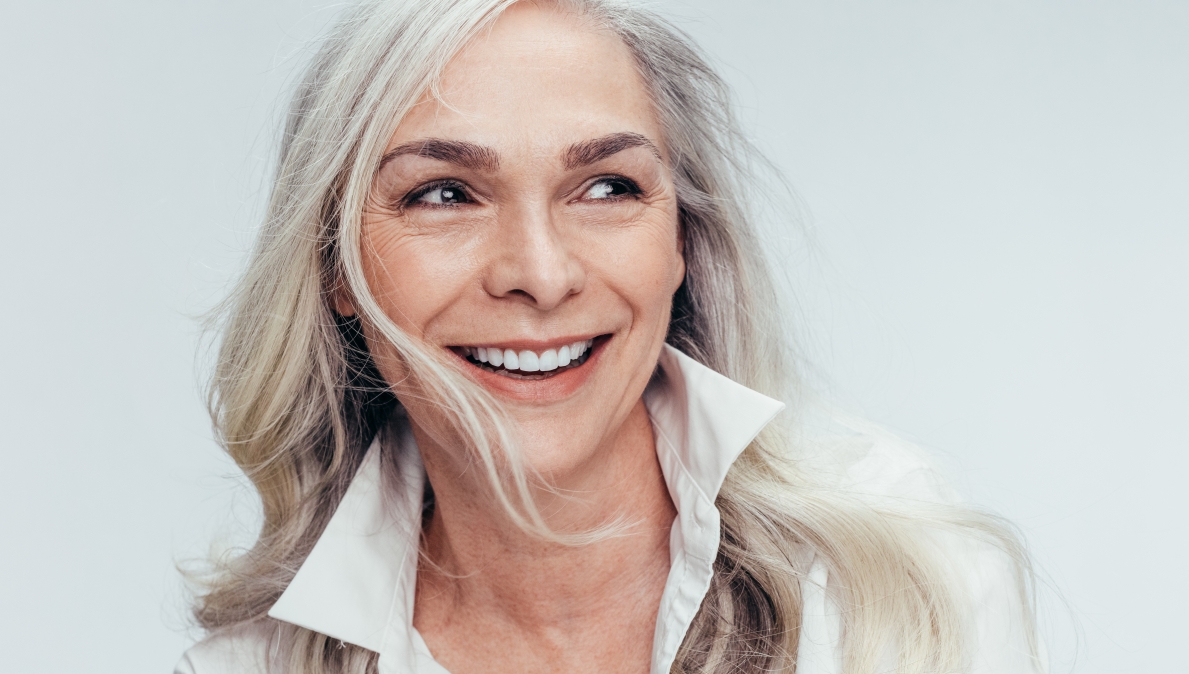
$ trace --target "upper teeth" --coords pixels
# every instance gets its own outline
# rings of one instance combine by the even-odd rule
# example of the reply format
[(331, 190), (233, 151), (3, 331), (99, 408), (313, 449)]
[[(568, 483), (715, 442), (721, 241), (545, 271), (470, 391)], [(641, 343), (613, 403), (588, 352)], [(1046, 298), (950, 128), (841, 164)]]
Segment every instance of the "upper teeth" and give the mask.
[(549, 371), (569, 365), (573, 361), (578, 359), (592, 344), (593, 340), (585, 340), (566, 345), (556, 349), (549, 349), (540, 353), (528, 350), (516, 351), (494, 347), (463, 347), (464, 354), (496, 367), (502, 366), (509, 370), (518, 370), (524, 372)]

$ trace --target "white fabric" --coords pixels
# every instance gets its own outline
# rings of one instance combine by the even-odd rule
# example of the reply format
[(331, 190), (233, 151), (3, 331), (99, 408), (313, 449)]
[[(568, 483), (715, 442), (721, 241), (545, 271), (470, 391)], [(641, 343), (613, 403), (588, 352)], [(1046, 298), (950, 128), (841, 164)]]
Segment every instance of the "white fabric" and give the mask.
[(802, 614), (803, 618), (798, 647), (797, 674), (835, 674), (841, 670), (841, 663), (837, 648), (840, 626), (836, 608), (827, 595), (828, 571), (820, 559), (814, 559), (807, 578), (802, 584)]
[[(377, 445), (371, 447), (327, 528), (269, 615), (379, 653), (379, 674), (449, 674), (434, 658), (412, 623), (424, 473), (413, 437), (406, 427), (397, 456), (402, 485), (384, 489)], [(720, 515), (713, 502), (730, 467), (743, 450), (785, 405), (735, 383), (666, 345), (660, 361), (663, 385), (649, 388), (644, 399), (655, 430), (658, 459), (678, 514), (671, 531), (671, 566), (658, 613), (651, 667), (652, 674), (667, 674), (684, 637), (708, 589), (719, 544)], [(839, 488), (896, 498), (949, 501), (951, 497), (924, 461), (895, 442), (846, 442), (846, 451), (827, 451), (821, 470), (836, 472)], [(989, 674), (1033, 672), (1014, 605), (1003, 587), (1007, 569), (1002, 560), (980, 548), (962, 559), (976, 559), (970, 591), (977, 630), (974, 672)], [(815, 559), (802, 586), (804, 605), (797, 674), (835, 674), (841, 670), (837, 649), (841, 618), (828, 593), (828, 572), (820, 559)], [(258, 625), (212, 635), (186, 652), (174, 674), (264, 674), (267, 670), (267, 630)]]

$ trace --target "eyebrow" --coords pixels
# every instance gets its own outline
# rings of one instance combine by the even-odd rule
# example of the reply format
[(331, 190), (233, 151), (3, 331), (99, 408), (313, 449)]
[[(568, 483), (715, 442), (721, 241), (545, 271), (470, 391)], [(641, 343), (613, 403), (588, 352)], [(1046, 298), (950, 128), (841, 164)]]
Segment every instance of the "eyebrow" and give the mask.
[(571, 170), (594, 163), (625, 150), (636, 147), (645, 147), (660, 161), (661, 155), (659, 149), (646, 137), (636, 133), (620, 132), (573, 144), (566, 151), (563, 156), (563, 161), (566, 169)]
[[(412, 155), (452, 163), (469, 169), (486, 172), (493, 172), (499, 169), (499, 154), (492, 149), (469, 142), (430, 138), (402, 144), (386, 153), (381, 159), (380, 168), (399, 156)], [(562, 155), (565, 170), (571, 170), (595, 163), (630, 148), (645, 147), (661, 162), (662, 156), (656, 145), (643, 135), (630, 132), (617, 132), (597, 138), (579, 142), (568, 147)]]
[(498, 153), (488, 148), (464, 141), (457, 141), (431, 138), (403, 144), (386, 153), (382, 158), (380, 164), (381, 169), (390, 161), (402, 155), (411, 155), (429, 158), (454, 164), (477, 171), (493, 172), (499, 168)]

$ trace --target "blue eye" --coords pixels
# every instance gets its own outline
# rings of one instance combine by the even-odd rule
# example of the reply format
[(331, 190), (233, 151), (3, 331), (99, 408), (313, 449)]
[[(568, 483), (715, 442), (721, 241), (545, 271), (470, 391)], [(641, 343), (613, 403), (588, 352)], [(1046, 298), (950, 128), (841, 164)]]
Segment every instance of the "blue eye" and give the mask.
[(459, 185), (447, 184), (443, 185), (431, 186), (415, 196), (412, 202), (439, 206), (444, 205), (453, 205), (471, 202)]
[(626, 179), (618, 178), (605, 178), (597, 181), (591, 185), (583, 196), (588, 199), (600, 200), (605, 199), (613, 199), (619, 197), (638, 194), (639, 190), (635, 185)]

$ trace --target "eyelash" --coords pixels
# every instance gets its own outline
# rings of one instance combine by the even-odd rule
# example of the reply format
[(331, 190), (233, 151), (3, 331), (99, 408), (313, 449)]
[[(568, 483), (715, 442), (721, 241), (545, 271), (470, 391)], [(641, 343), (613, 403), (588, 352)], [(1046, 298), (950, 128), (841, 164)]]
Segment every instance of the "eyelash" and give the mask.
[(419, 206), (433, 208), (453, 208), (459, 204), (442, 204), (420, 203), (420, 199), (434, 190), (448, 188), (458, 190), (468, 202), (473, 200), (469, 192), (462, 183), (455, 180), (439, 180), (418, 187), (403, 198), (401, 202), (401, 207)]
[[(434, 208), (454, 208), (461, 204), (439, 204), (423, 203), (418, 200), (435, 190), (448, 188), (460, 191), (467, 202), (474, 201), (463, 184), (454, 180), (440, 180), (423, 185), (414, 190), (404, 197), (401, 202), (402, 207), (416, 206)], [(597, 185), (601, 183), (617, 183), (623, 186), (626, 190), (625, 194), (609, 195), (596, 201), (617, 201), (627, 198), (633, 198), (638, 196), (643, 192), (633, 180), (620, 175), (608, 175), (596, 178), (583, 190), (584, 195)]]
[(634, 198), (642, 194), (642, 191), (635, 182), (630, 179), (620, 175), (607, 175), (598, 177), (591, 182), (584, 191), (583, 194), (587, 193), (595, 186), (601, 183), (617, 183), (623, 185), (626, 189), (626, 193), (619, 195), (611, 195), (600, 200), (609, 200), (616, 201), (628, 198)]

